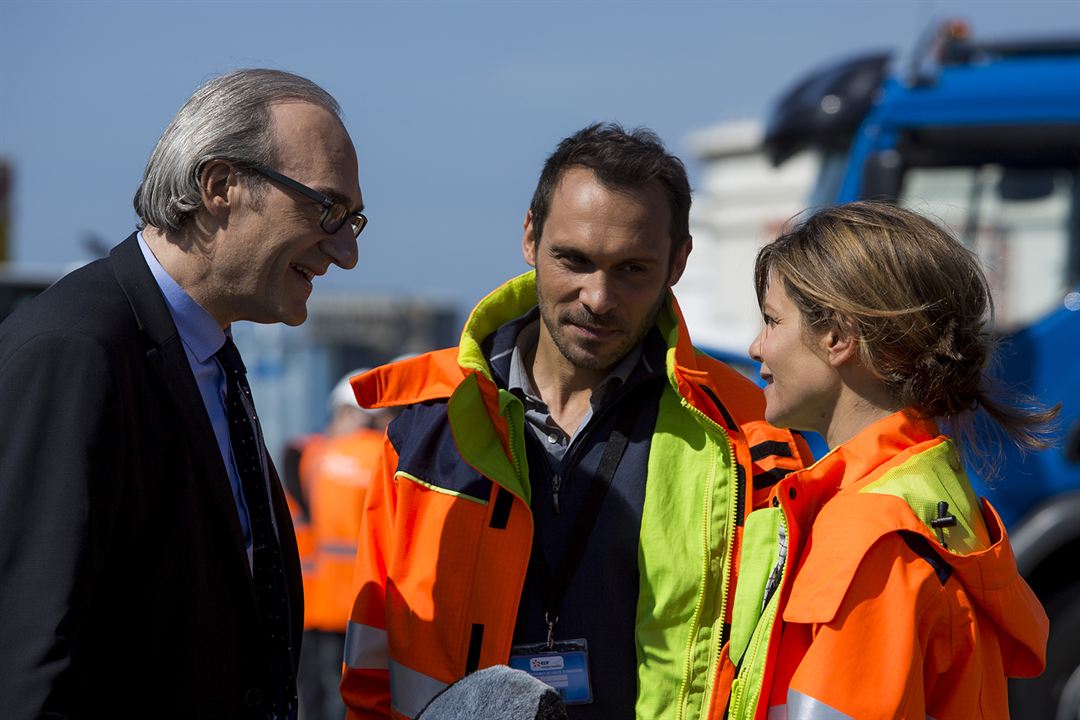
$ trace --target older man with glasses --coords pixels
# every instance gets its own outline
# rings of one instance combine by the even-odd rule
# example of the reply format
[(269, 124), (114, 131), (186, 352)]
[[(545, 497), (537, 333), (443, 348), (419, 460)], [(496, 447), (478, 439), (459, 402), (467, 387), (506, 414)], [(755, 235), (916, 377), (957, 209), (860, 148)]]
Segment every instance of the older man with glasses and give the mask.
[(244, 365), (231, 339), (230, 324), (239, 321), (303, 323), (313, 281), (333, 264), (349, 269), (357, 263), (356, 238), (366, 225), (354, 149), (335, 99), (309, 80), (276, 70), (242, 70), (213, 79), (197, 90), (167, 127), (150, 158), (135, 200), (139, 229), (102, 259), (70, 274), (0, 325), (0, 648), (0, 703), (6, 718), (70, 717), (296, 718), (296, 675), (303, 605), (296, 545), (278, 477), (264, 445)]

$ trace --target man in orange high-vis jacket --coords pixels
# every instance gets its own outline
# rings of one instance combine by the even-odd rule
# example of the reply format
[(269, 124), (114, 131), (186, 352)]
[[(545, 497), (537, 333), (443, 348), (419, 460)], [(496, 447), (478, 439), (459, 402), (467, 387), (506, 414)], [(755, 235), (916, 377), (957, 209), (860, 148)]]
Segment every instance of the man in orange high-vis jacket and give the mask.
[(438, 692), (473, 670), (502, 663), (524, 669), (560, 689), (571, 718), (705, 718), (713, 705), (719, 649), (725, 641), (734, 570), (732, 558), (751, 483), (766, 486), (805, 463), (805, 444), (764, 422), (762, 393), (736, 371), (694, 350), (671, 291), (689, 256), (689, 186), (682, 166), (651, 133), (598, 124), (565, 139), (547, 162), (524, 225), (523, 254), (535, 271), (512, 279), (481, 301), (466, 323), (459, 346), (373, 370), (353, 381), (361, 406), (406, 408), (389, 427), (367, 503), (357, 562), (357, 594), (348, 631), (342, 691), (352, 718), (415, 718)]

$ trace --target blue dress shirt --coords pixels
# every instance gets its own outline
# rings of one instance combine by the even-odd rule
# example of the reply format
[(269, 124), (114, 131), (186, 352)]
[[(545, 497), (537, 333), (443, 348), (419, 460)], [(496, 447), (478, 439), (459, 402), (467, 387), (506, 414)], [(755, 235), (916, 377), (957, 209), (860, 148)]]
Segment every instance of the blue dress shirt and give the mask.
[(208, 312), (190, 297), (187, 293), (165, 270), (146, 243), (140, 231), (138, 242), (144, 257), (162, 293), (180, 337), (190, 366), (209, 417), (229, 479), (250, 561), (252, 544), (249, 517), (233, 455), (227, 419), (225, 374), (214, 355), (224, 345), (226, 333)]

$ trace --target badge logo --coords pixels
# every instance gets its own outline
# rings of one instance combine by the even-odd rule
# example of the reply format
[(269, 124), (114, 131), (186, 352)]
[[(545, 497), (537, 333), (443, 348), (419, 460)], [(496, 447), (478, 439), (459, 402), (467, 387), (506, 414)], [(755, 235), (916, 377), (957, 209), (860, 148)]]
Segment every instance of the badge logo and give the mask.
[(555, 670), (563, 669), (564, 665), (564, 660), (562, 656), (554, 655), (556, 656), (547, 656), (530, 658), (530, 669), (534, 671)]

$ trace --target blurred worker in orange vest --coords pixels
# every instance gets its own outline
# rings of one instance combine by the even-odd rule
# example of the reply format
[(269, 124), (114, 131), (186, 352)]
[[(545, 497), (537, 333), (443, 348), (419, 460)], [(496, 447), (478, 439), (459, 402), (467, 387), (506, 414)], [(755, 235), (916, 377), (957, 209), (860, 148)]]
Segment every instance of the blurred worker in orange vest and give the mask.
[[(311, 434), (293, 437), (288, 440), (285, 448), (281, 474), (284, 492), (292, 521), (301, 566), (304, 598), (312, 597), (315, 567), (315, 547), (310, 525), (310, 510), (308, 504), (308, 493), (301, 479), (306, 474), (302, 472), (301, 464), (302, 458), (307, 458), (309, 463), (316, 457), (327, 440), (324, 434), (316, 432)], [(309, 630), (306, 616), (303, 630)]]
[(341, 675), (345, 631), (355, 594), (352, 583), (364, 498), (390, 415), (386, 410), (369, 411), (358, 406), (348, 379), (366, 369), (358, 369), (342, 378), (331, 392), (328, 401), (331, 419), (321, 438), (308, 441), (301, 454), (299, 464), (300, 506), (306, 509), (307, 521), (304, 542), (310, 553), (303, 557), (305, 601), (304, 636), (298, 682), (301, 707), (305, 720), (341, 720), (346, 713), (338, 688)]

